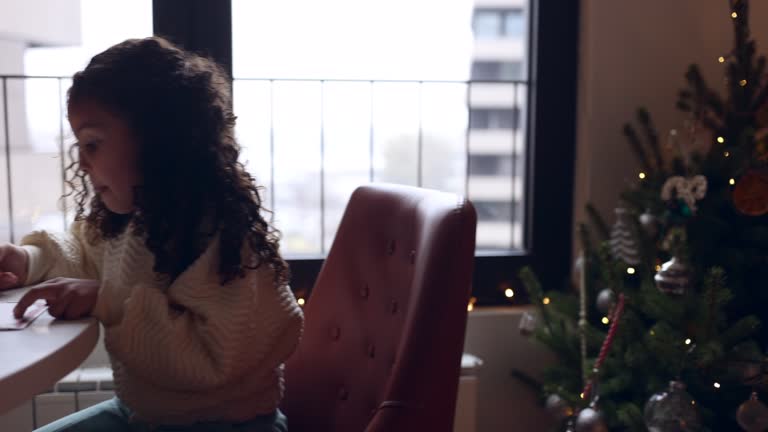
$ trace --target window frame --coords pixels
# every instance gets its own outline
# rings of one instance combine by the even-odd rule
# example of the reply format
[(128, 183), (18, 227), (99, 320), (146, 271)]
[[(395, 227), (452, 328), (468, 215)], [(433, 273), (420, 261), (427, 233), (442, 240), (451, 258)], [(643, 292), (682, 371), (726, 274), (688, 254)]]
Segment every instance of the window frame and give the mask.
[[(517, 275), (520, 268), (531, 265), (547, 289), (565, 288), (568, 283), (572, 260), (571, 254), (576, 114), (576, 99), (580, 0), (558, 3), (541, 0), (530, 0), (528, 19), (528, 60), (529, 94), (526, 121), (528, 130), (525, 156), (524, 243), (528, 249), (517, 251), (476, 253), (472, 295), (477, 299), (475, 306), (510, 304), (503, 291), (509, 287), (515, 288), (514, 304), (525, 303), (528, 297), (520, 285)], [(153, 25), (155, 34), (164, 36), (188, 49), (209, 55), (220, 63), (231, 76), (232, 72), (232, 0), (153, 0)], [(308, 294), (322, 266), (324, 257), (290, 259), (292, 287), (295, 291)]]

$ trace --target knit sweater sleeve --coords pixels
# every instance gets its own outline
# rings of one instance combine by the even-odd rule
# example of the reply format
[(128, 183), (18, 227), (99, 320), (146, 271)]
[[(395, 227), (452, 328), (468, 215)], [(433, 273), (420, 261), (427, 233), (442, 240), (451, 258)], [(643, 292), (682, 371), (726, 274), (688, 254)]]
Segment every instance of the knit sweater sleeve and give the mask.
[(86, 238), (85, 221), (74, 221), (66, 233), (56, 233), (42, 230), (33, 232), (25, 236), (20, 243), (27, 253), (28, 257), (27, 278), (24, 284), (29, 285), (57, 277), (66, 277), (88, 279), (99, 279), (101, 256), (103, 249), (102, 244), (91, 244)]
[(265, 265), (256, 270), (249, 270), (246, 275), (222, 286), (218, 281), (215, 249), (210, 248), (192, 266), (175, 280), (166, 292), (146, 285), (135, 286), (124, 304), (122, 321), (105, 329), (105, 344), (110, 353), (134, 373), (157, 386), (182, 391), (197, 391), (219, 387), (234, 382), (247, 373), (262, 369), (268, 374), (294, 351), (303, 328), (303, 315), (288, 287), (275, 287), (270, 269)]

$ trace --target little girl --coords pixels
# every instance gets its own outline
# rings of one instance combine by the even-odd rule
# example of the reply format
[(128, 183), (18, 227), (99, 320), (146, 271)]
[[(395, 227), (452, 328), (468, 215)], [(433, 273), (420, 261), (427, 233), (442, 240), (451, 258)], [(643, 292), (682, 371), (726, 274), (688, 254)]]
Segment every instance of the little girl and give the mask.
[(69, 166), (69, 183), (75, 192), (77, 215), (68, 235), (40, 231), (27, 235), (19, 245), (0, 245), (0, 288), (37, 284), (19, 303), (15, 311), (18, 318), (34, 300), (46, 299), (51, 315), (68, 320), (93, 315), (104, 325), (104, 341), (113, 369), (116, 398), (51, 423), (37, 431), (287, 431), (286, 420), (278, 408), (283, 392), (282, 362), (294, 351), (302, 332), (303, 315), (287, 285), (288, 267), (281, 257), (276, 233), (262, 217), (259, 190), (238, 159), (240, 149), (234, 137), (235, 118), (231, 111), (230, 82), (220, 67), (206, 59), (179, 49), (159, 37), (125, 41), (95, 56), (84, 70), (75, 74), (67, 99), (68, 118), (77, 141), (72, 150), (78, 161)]

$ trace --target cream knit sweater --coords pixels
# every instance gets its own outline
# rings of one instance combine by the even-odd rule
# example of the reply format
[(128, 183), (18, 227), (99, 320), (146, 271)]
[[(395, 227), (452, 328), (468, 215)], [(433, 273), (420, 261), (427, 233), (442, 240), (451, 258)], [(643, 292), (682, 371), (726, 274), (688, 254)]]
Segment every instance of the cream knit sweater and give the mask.
[(75, 222), (67, 235), (38, 231), (26, 236), (21, 242), (29, 256), (28, 285), (56, 277), (100, 279), (101, 285), (94, 314), (104, 326), (106, 347), (112, 364), (116, 394), (142, 420), (157, 424), (187, 424), (199, 421), (243, 421), (277, 409), (283, 394), (282, 362), (294, 351), (302, 332), (303, 315), (289, 287), (274, 287), (272, 272), (265, 264), (222, 287), (218, 273), (219, 241), (215, 238), (201, 256), (172, 283), (158, 279), (153, 271), (154, 256), (146, 247), (143, 239), (127, 232), (119, 237), (93, 246), (86, 242), (83, 223)]

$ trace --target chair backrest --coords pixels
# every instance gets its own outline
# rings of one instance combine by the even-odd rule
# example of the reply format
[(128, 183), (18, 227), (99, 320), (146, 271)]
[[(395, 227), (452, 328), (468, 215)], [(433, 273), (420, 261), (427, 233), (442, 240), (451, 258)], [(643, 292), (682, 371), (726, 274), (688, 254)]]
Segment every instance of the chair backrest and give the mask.
[(305, 309), (305, 332), (297, 350), (286, 363), (286, 393), (282, 408), (287, 415), (291, 432), (315, 432), (452, 431), (475, 248), (476, 213), (470, 201), (453, 194), (399, 185), (374, 184), (360, 187), (352, 194), (333, 243)]

